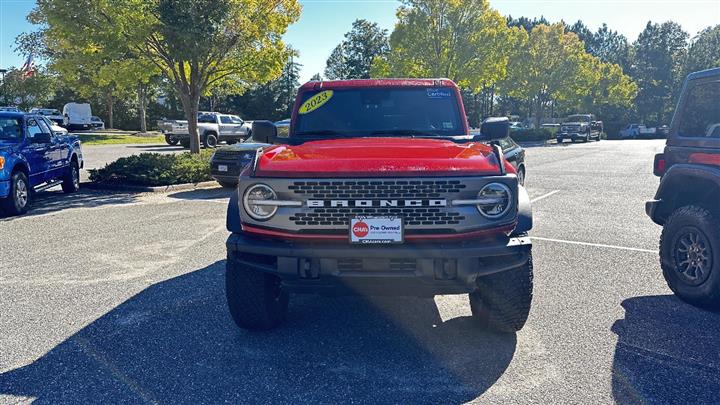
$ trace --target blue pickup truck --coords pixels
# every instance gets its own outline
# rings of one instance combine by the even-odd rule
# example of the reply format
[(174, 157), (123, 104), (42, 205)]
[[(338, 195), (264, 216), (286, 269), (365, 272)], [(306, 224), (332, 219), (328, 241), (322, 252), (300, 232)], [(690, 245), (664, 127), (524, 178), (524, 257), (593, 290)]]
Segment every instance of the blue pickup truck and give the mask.
[(47, 119), (41, 115), (12, 112), (0, 112), (0, 207), (9, 215), (20, 215), (26, 213), (34, 193), (60, 184), (64, 192), (71, 193), (79, 189), (79, 171), (83, 166), (83, 157), (80, 142), (76, 136), (54, 134)]

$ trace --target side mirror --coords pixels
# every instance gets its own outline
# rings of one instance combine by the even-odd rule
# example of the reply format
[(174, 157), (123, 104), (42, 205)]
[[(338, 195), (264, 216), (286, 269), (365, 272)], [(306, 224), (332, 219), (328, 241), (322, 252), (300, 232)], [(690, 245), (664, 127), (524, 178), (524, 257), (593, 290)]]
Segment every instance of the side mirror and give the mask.
[(274, 143), (277, 137), (277, 128), (273, 122), (265, 120), (259, 121), (255, 120), (252, 124), (252, 136), (257, 142), (270, 144)]
[(52, 135), (49, 133), (38, 133), (34, 135), (32, 139), (32, 143), (42, 144), (45, 143), (50, 143)]
[(507, 138), (510, 134), (510, 125), (508, 117), (493, 117), (485, 120), (481, 126), (481, 134), (477, 138), (478, 140), (489, 141), (493, 141)]

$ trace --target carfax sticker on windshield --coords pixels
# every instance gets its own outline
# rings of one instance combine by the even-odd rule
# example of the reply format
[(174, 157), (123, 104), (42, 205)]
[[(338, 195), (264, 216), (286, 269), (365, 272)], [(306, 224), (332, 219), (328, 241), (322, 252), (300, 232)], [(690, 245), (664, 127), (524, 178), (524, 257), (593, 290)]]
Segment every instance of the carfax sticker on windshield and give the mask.
[(314, 95), (309, 99), (303, 103), (300, 107), (298, 111), (299, 114), (306, 114), (316, 110), (322, 106), (326, 103), (332, 98), (333, 94), (333, 90), (325, 90)]
[(440, 88), (428, 88), (427, 90), (427, 94), (428, 98), (449, 98), (451, 97), (451, 93), (450, 89)]

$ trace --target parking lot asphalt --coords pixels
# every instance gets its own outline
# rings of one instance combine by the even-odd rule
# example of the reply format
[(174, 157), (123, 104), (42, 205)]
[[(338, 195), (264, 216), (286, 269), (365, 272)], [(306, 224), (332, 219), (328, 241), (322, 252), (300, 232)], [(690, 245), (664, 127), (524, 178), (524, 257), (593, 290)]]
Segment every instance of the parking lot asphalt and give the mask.
[(467, 296), (441, 296), (434, 299), (292, 296), (287, 323), (275, 331), (260, 333), (241, 332), (231, 321), (224, 299), (225, 213), (229, 192), (221, 188), (168, 194), (111, 194), (85, 191), (69, 197), (55, 192), (43, 193), (28, 216), (0, 220), (0, 403), (35, 401), (42, 403), (465, 403), (716, 403), (720, 395), (720, 315), (694, 309), (672, 296), (661, 275), (657, 252), (660, 229), (644, 215), (644, 202), (653, 196), (659, 180), (651, 174), (653, 155), (662, 150), (663, 141), (604, 141), (597, 143), (527, 148), (527, 186), (534, 203), (535, 225), (534, 232), (535, 293), (531, 315), (524, 329), (516, 334), (496, 334), (478, 328), (471, 320)]

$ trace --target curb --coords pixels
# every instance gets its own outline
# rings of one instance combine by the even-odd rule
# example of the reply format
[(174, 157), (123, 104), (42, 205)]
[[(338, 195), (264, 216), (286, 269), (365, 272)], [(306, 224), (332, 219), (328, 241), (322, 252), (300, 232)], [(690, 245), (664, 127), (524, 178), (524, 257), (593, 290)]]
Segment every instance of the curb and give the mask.
[(205, 189), (219, 187), (218, 183), (215, 181), (205, 181), (207, 182), (193, 183), (187, 183), (163, 186), (156, 186), (152, 187), (148, 186), (138, 186), (118, 184), (86, 182), (81, 184), (81, 188), (84, 188), (94, 190), (119, 191), (123, 191), (149, 193), (167, 193), (171, 192), (192, 190), (199, 189)]

